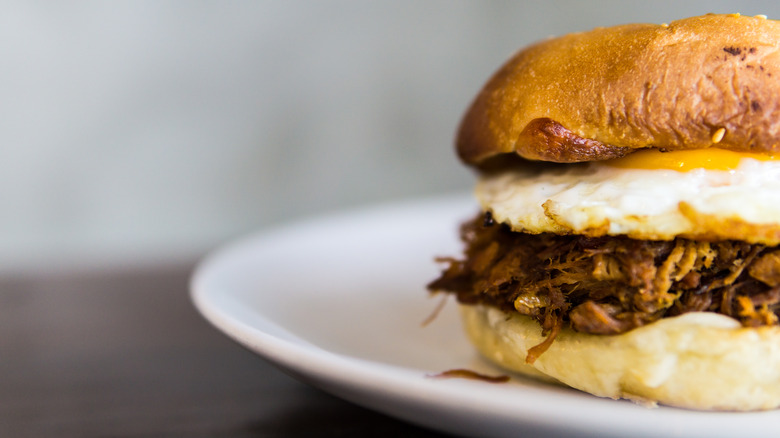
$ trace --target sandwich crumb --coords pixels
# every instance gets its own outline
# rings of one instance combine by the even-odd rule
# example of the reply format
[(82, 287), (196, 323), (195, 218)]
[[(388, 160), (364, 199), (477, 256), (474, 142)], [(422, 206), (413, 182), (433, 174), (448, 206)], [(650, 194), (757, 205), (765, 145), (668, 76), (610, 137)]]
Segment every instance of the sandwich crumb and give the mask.
[(507, 375), (490, 376), (467, 369), (453, 369), (432, 375), (426, 375), (430, 378), (464, 378), (484, 381), (490, 383), (504, 383), (509, 381), (510, 377)]
[(443, 309), (450, 294), (443, 294), (443, 295), (439, 302), (428, 317), (423, 320), (420, 327), (426, 327), (436, 319)]
[(717, 129), (712, 135), (711, 139), (714, 145), (720, 142), (724, 137), (726, 132), (725, 128), (720, 127), (722, 128)]

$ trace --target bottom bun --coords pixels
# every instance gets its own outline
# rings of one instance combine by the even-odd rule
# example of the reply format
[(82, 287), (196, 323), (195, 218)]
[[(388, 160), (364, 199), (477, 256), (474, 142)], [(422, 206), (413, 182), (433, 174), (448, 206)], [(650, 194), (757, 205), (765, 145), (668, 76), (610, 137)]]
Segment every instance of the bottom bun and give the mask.
[(531, 376), (552, 378), (566, 385), (601, 397), (624, 398), (652, 405), (656, 403), (699, 410), (764, 410), (780, 406), (780, 327), (744, 328), (733, 318), (713, 313), (691, 313), (664, 319), (619, 335), (594, 335), (578, 333), (565, 326), (550, 347), (531, 366), (525, 362), (528, 349), (544, 341), (539, 324), (530, 318), (519, 314), (507, 314), (495, 308), (481, 305), (460, 305), (467, 334), (482, 355), (504, 368)]

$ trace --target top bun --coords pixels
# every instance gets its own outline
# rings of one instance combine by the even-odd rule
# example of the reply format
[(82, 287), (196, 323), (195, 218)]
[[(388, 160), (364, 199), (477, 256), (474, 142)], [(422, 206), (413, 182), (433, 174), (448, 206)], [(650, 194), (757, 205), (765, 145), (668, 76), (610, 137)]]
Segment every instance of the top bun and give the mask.
[(707, 148), (713, 145), (730, 150), (772, 153), (780, 150), (780, 53), (780, 22), (760, 17), (733, 15), (708, 15), (675, 21), (668, 25), (636, 24), (597, 29), (543, 41), (519, 52), (493, 76), (476, 98), (462, 121), (457, 138), (457, 149), (462, 161), (479, 166), (494, 157), (514, 153), (525, 159), (567, 163), (607, 159), (622, 156), (638, 148), (656, 148), (670, 150)]

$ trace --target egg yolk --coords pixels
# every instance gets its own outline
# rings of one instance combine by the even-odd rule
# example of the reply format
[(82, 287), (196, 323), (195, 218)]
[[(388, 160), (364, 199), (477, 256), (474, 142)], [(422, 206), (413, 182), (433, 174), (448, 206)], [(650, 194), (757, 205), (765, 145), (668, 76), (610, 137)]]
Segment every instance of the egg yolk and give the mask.
[(715, 148), (703, 149), (685, 150), (662, 152), (656, 149), (646, 149), (637, 151), (621, 158), (604, 161), (604, 164), (615, 167), (624, 168), (651, 169), (670, 169), (685, 172), (700, 168), (711, 170), (731, 171), (737, 168), (742, 158), (750, 158), (760, 160), (775, 160), (780, 158), (773, 155), (733, 151)]

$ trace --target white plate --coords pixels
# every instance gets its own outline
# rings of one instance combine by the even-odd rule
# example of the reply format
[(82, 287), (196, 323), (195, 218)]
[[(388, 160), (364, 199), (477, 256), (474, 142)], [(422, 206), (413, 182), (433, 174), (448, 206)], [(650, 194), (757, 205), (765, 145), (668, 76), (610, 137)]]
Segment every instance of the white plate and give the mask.
[(780, 422), (780, 411), (757, 413), (706, 413), (664, 407), (651, 409), (627, 402), (596, 398), (570, 389), (538, 383), (515, 375), (509, 383), (495, 384), (475, 380), (430, 378), (434, 374), (459, 367), (495, 375), (503, 373), (477, 357), (463, 336), (452, 301), (431, 325), (421, 328), (421, 322), (434, 310), (439, 298), (429, 298), (423, 286), (440, 271), (433, 257), (458, 254), (457, 223), (477, 212), (476, 204), (463, 196), (405, 202), (338, 214), (273, 229), (229, 246), (204, 260), (192, 279), (192, 296), (200, 312), (219, 329), (300, 379), (350, 401), (420, 425), (460, 435), (487, 436), (527, 435), (586, 436), (648, 436), (713, 437), (772, 433)]

